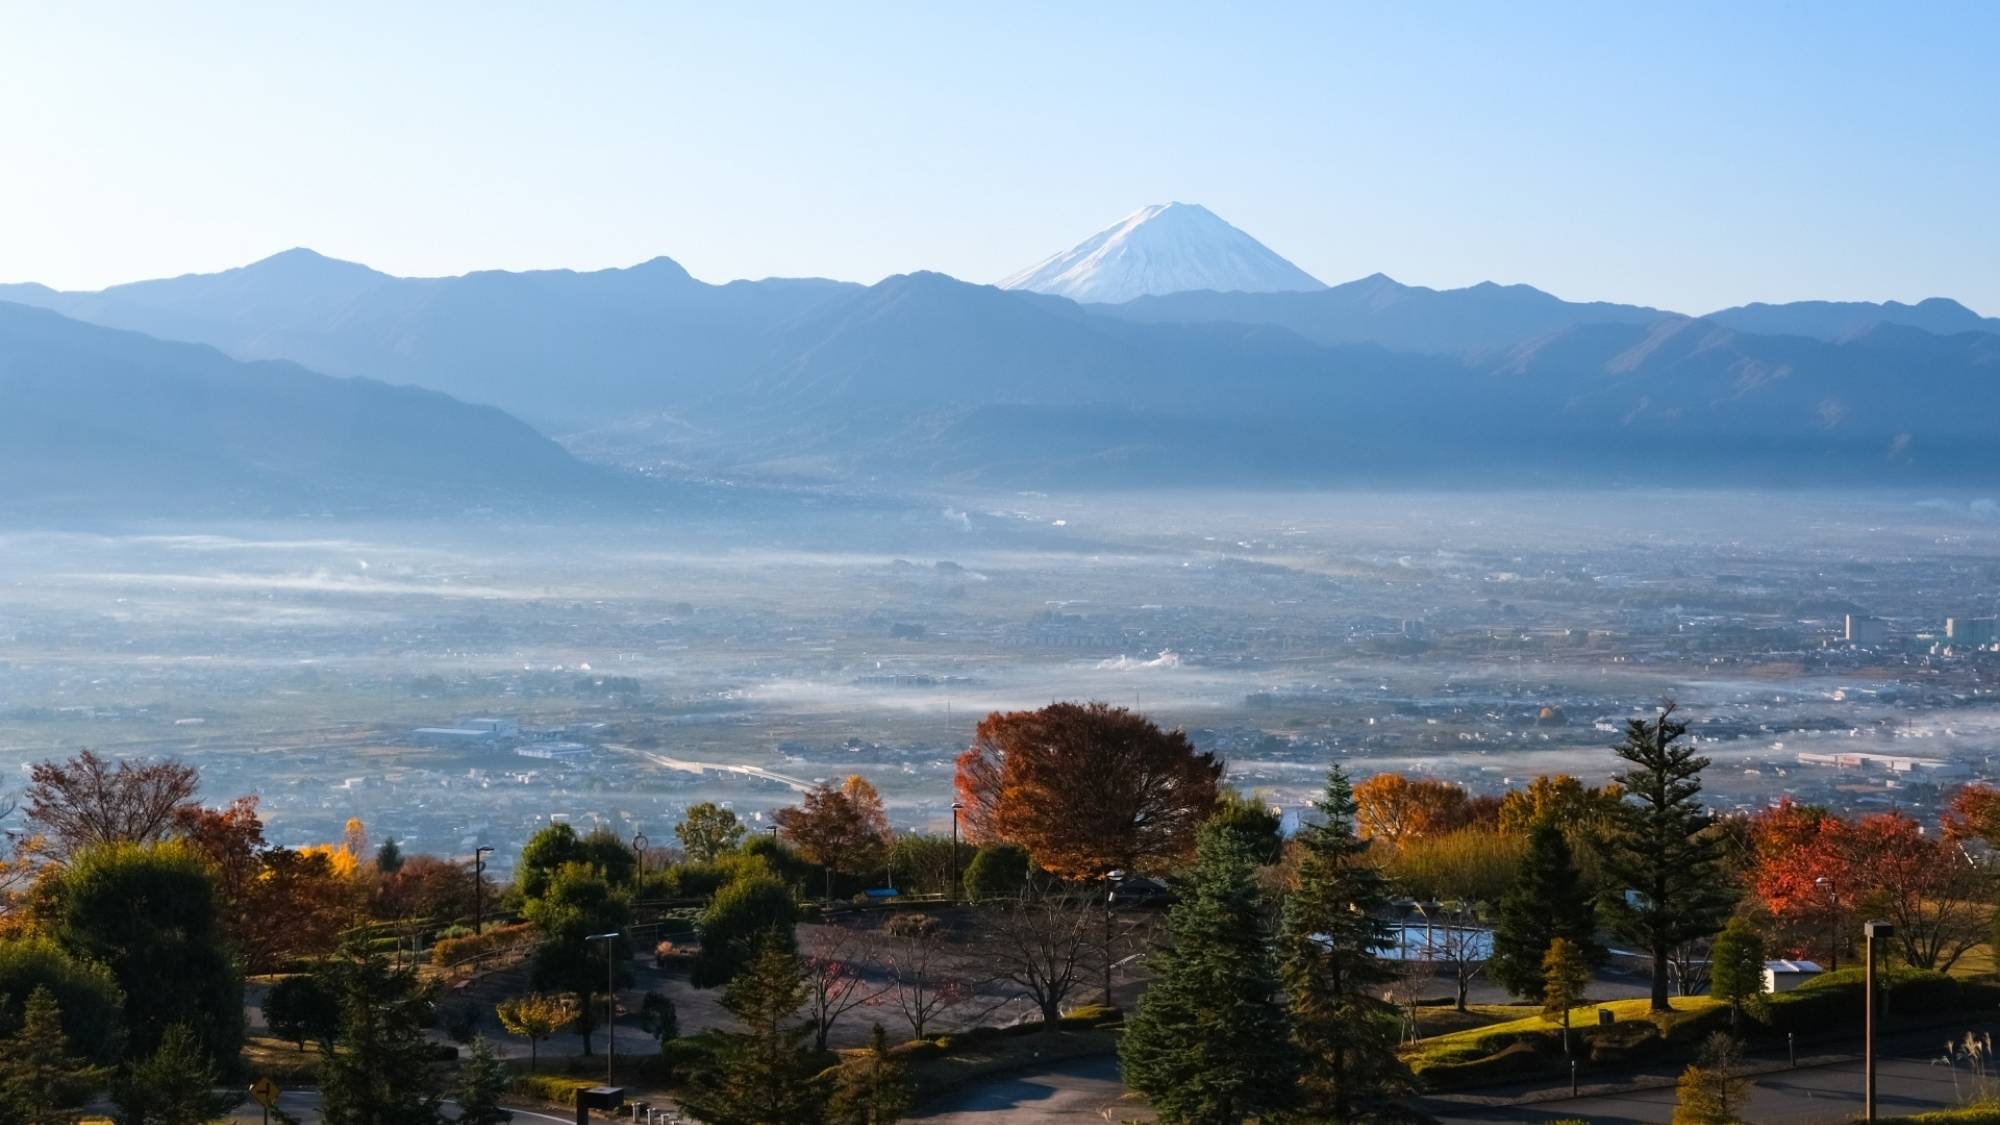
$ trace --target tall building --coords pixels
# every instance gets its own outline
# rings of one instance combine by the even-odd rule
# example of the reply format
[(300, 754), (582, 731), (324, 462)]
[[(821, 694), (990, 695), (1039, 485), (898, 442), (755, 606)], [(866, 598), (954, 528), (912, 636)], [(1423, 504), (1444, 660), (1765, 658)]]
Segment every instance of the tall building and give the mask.
[(1996, 639), (1996, 618), (1990, 616), (1970, 618), (1955, 617), (1946, 619), (1945, 628), (1946, 637), (1955, 644), (1975, 647), (1993, 644)]
[(1845, 617), (1845, 643), (1859, 647), (1872, 647), (1880, 645), (1888, 639), (1888, 624), (1879, 618), (1858, 616), (1850, 614)]

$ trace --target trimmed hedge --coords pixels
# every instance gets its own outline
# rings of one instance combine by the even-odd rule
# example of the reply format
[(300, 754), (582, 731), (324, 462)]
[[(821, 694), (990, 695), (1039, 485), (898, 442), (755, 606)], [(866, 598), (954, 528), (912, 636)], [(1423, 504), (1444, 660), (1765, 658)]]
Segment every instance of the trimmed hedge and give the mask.
[(534, 1073), (517, 1075), (508, 1083), (508, 1092), (515, 1097), (566, 1107), (575, 1107), (575, 1090), (593, 1087), (601, 1083), (601, 1079), (572, 1077), (558, 1074)]
[(440, 940), (432, 946), (431, 959), (433, 964), (441, 967), (459, 963), (478, 955), (489, 954), (510, 949), (532, 938), (533, 928), (526, 922), (488, 928), (483, 934)]

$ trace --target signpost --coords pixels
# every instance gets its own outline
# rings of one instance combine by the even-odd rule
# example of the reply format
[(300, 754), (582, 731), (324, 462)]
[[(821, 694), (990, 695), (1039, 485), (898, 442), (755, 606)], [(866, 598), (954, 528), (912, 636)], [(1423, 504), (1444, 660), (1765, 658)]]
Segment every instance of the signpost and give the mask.
[(262, 1107), (264, 1124), (269, 1125), (271, 1110), (276, 1107), (282, 1092), (279, 1086), (268, 1077), (262, 1077), (250, 1086), (249, 1095)]

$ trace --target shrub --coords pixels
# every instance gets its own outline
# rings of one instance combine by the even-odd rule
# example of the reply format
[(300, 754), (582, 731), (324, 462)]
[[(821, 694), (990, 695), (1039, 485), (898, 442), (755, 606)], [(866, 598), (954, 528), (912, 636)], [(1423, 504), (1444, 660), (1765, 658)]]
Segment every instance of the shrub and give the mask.
[(550, 1074), (525, 1074), (515, 1076), (509, 1083), (508, 1092), (515, 1097), (566, 1107), (574, 1107), (576, 1090), (596, 1086), (599, 1080)]
[(776, 932), (788, 951), (795, 942), (796, 909), (790, 890), (774, 878), (758, 877), (730, 883), (719, 893), (703, 913), (700, 924), (701, 950), (691, 970), (691, 981), (698, 987), (712, 987), (728, 982), (748, 956), (755, 942), (767, 933)]
[(973, 901), (1017, 896), (1026, 887), (1031, 868), (1029, 853), (1019, 845), (1000, 843), (981, 847), (966, 869), (963, 880), (966, 896)]
[(292, 1041), (301, 1050), (307, 1038), (329, 1044), (338, 1032), (340, 1016), (339, 997), (315, 974), (299, 974), (277, 981), (266, 992), (262, 1003), (267, 1025), (275, 1036)]
[(454, 999), (439, 1005), (439, 1022), (449, 1038), (460, 1044), (469, 1044), (476, 1034), (480, 1015), (479, 1008), (470, 1001), (463, 999)]
[(111, 971), (103, 965), (74, 958), (49, 939), (32, 937), (0, 942), (0, 1027), (18, 1028), (29, 996), (37, 987), (45, 987), (59, 1005), (62, 1030), (73, 1048), (97, 1064), (116, 1061), (123, 1046), (123, 1014), (125, 998)]
[(446, 966), (466, 961), (476, 956), (507, 950), (526, 943), (533, 938), (533, 927), (526, 922), (490, 927), (483, 934), (439, 940), (432, 948), (431, 958), (433, 965)]

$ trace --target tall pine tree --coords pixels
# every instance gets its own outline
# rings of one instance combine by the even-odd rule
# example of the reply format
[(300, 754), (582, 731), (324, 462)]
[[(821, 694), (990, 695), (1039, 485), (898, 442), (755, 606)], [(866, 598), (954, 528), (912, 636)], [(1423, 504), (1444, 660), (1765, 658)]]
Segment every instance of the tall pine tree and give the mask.
[(819, 1062), (802, 1047), (813, 1028), (804, 1021), (794, 1022), (795, 1013), (806, 1001), (807, 987), (799, 961), (779, 934), (767, 934), (724, 993), (723, 1005), (748, 1032), (728, 1035), (713, 1064), (693, 1076), (692, 1088), (683, 1101), (685, 1108), (709, 1125), (814, 1125), (824, 1119), (826, 1091), (818, 1080)]
[(1198, 836), (1196, 865), (1189, 884), (1168, 914), (1165, 942), (1148, 959), (1156, 973), (1119, 1045), (1124, 1082), (1146, 1095), (1167, 1125), (1233, 1125), (1250, 1117), (1265, 1118), (1293, 1104), (1295, 1068), (1272, 959), (1269, 914), (1259, 887), (1254, 860), (1239, 834), (1219, 825), (1204, 828)]
[(1653, 959), (1651, 1009), (1670, 1011), (1670, 958), (1677, 945), (1716, 933), (1734, 903), (1731, 881), (1722, 869), (1721, 842), (1708, 830), (1712, 820), (1698, 800), (1701, 772), (1710, 762), (1681, 741), (1687, 726), (1671, 718), (1676, 707), (1669, 701), (1654, 721), (1629, 720), (1624, 740), (1613, 751), (1632, 767), (1617, 778), (1626, 792), (1613, 814), (1606, 839), (1605, 870), (1613, 885), (1628, 891), (1611, 905), (1618, 932), (1647, 951)]
[(1292, 1040), (1302, 1057), (1301, 1089), (1311, 1120), (1346, 1122), (1368, 1117), (1383, 1101), (1412, 1087), (1410, 1075), (1396, 1055), (1400, 1015), (1382, 994), (1397, 978), (1396, 969), (1381, 955), (1396, 945), (1394, 927), (1385, 919), (1392, 901), (1389, 886), (1378, 868), (1365, 857), (1369, 844), (1356, 837), (1354, 798), (1347, 777), (1336, 766), (1330, 771), (1324, 796), (1314, 804), (1324, 822), (1302, 828), (1295, 839), (1298, 852), (1297, 885), (1284, 904), (1280, 938), (1281, 977), (1290, 1011)]
[(20, 1025), (0, 1042), (0, 1120), (10, 1125), (67, 1125), (80, 1115), (70, 1107), (80, 1104), (107, 1075), (107, 1068), (92, 1065), (70, 1053), (70, 1041), (62, 1030), (60, 1008), (51, 990), (38, 984), (28, 997)]
[(444, 1120), (439, 1110), (441, 1098), (429, 1061), (429, 1046), (422, 1031), (430, 998), (409, 968), (393, 968), (380, 954), (356, 943), (328, 970), (341, 1007), (339, 1047), (323, 1043), (321, 1068), (322, 1118), (329, 1125), (439, 1125)]
[(1597, 918), (1593, 894), (1578, 871), (1564, 833), (1546, 816), (1532, 825), (1525, 857), (1515, 883), (1501, 899), (1493, 937), (1493, 954), (1488, 967), (1493, 979), (1514, 994), (1539, 1003), (1544, 993), (1543, 959), (1555, 938), (1567, 939), (1592, 968), (1602, 964), (1606, 950), (1596, 940)]

